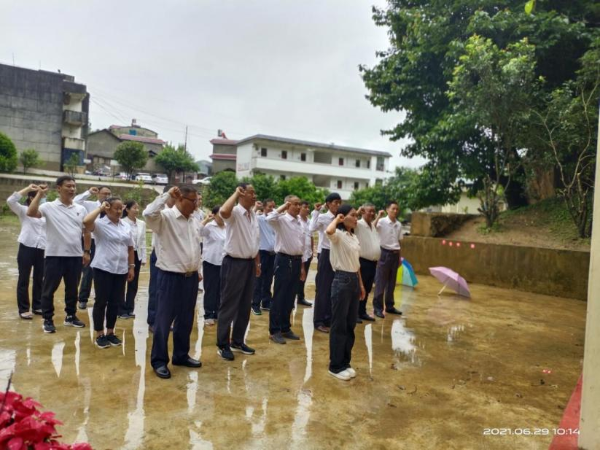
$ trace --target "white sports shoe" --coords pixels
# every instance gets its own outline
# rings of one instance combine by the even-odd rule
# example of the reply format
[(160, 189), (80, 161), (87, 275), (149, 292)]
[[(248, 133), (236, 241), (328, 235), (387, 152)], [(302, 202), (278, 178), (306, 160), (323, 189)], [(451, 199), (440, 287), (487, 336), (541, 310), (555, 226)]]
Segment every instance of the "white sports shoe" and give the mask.
[(350, 367), (346, 369), (351, 378), (355, 378), (357, 374), (356, 375), (356, 371), (352, 368)]
[(351, 376), (347, 370), (345, 370), (338, 373), (335, 373), (331, 371), (329, 371), (329, 374), (332, 375), (332, 376), (344, 381), (347, 381), (351, 379)]

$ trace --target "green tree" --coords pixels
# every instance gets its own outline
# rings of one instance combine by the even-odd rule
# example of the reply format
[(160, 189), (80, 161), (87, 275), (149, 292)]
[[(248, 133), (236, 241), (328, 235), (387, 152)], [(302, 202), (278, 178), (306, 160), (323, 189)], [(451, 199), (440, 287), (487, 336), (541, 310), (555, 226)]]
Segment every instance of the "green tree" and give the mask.
[[(420, 156), (429, 160), (422, 172), (435, 184), (426, 183), (418, 195), (434, 204), (443, 204), (454, 201), (460, 192), (457, 180), (466, 179), (481, 185), (485, 176), (484, 169), (492, 170), (491, 156), (494, 149), (485, 130), (470, 121), (456, 117), (453, 104), (446, 93), (467, 40), (474, 34), (490, 39), (499, 48), (504, 49), (526, 37), (535, 48), (536, 76), (543, 76), (546, 81), (544, 88), (547, 93), (572, 78), (579, 66), (578, 60), (590, 45), (592, 38), (599, 30), (592, 25), (600, 23), (600, 8), (592, 2), (581, 0), (568, 1), (552, 0), (537, 3), (534, 14), (525, 14), (523, 0), (389, 0), (387, 8), (374, 8), (373, 17), (376, 25), (388, 28), (391, 47), (377, 53), (380, 61), (373, 67), (360, 66), (363, 79), (369, 93), (366, 99), (384, 111), (396, 111), (402, 114), (403, 121), (391, 129), (382, 131), (394, 141), (408, 138), (412, 141), (401, 152), (406, 157)], [(512, 180), (506, 193), (510, 205), (522, 204), (523, 184)], [(508, 181), (502, 177), (502, 185)]]
[(125, 172), (130, 176), (136, 171), (144, 167), (148, 159), (148, 154), (143, 144), (139, 142), (131, 141), (125, 141), (118, 145), (113, 157), (120, 165)]
[(273, 198), (275, 194), (277, 182), (272, 176), (261, 174), (257, 174), (250, 178), (246, 178), (242, 181), (247, 182), (252, 184), (256, 192), (257, 200), (262, 201), (268, 198)]
[(43, 163), (38, 152), (34, 149), (26, 149), (20, 155), (19, 159), (23, 167), (23, 173), (25, 174), (29, 168), (39, 167)]
[(211, 208), (217, 205), (222, 205), (234, 192), (238, 183), (239, 183), (234, 172), (225, 171), (217, 174), (211, 178), (210, 185), (204, 187), (203, 192), (203, 202), (206, 207)]
[(11, 139), (6, 135), (0, 132), (0, 172), (13, 172), (16, 168), (18, 164), (18, 160), (17, 151), (15, 146)]
[(305, 200), (313, 204), (319, 202), (323, 202), (328, 192), (327, 190), (318, 188), (305, 177), (299, 176), (283, 180), (278, 181), (276, 187), (273, 197), (277, 205), (281, 205), (283, 203), (285, 196), (292, 194), (298, 196), (301, 200)]
[(70, 157), (64, 162), (64, 167), (71, 176), (74, 176), (75, 173), (80, 161), (79, 156), (77, 153), (72, 153)]
[(356, 208), (366, 203), (371, 203), (375, 206), (377, 210), (385, 209), (386, 204), (392, 200), (397, 201), (402, 211), (414, 210), (432, 204), (424, 205), (418, 204), (419, 198), (417, 194), (420, 184), (421, 172), (415, 169), (397, 167), (394, 176), (388, 179), (381, 185), (373, 186), (359, 190), (353, 192), (350, 201)]
[(162, 166), (166, 172), (171, 183), (172, 183), (174, 174), (182, 172), (198, 172), (199, 170), (198, 164), (194, 161), (193, 157), (188, 153), (183, 145), (179, 145), (176, 149), (172, 144), (167, 144), (163, 149), (155, 158), (156, 163)]

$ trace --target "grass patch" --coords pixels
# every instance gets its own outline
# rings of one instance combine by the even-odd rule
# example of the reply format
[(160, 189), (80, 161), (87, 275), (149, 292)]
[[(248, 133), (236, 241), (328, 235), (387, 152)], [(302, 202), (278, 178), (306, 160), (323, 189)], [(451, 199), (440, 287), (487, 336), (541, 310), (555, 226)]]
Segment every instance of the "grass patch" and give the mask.
[(19, 221), (18, 217), (11, 212), (10, 212), (6, 214), (0, 214), (0, 225), (19, 225)]

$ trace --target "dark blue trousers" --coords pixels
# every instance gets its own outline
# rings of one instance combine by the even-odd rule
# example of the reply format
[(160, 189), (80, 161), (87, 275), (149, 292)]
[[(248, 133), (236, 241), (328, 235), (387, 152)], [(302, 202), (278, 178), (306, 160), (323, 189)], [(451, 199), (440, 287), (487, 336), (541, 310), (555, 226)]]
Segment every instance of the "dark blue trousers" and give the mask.
[(266, 308), (270, 308), (272, 298), (271, 287), (273, 283), (275, 262), (275, 254), (267, 251), (261, 250), (259, 252), (261, 264), (261, 276), (255, 280), (252, 304), (253, 307), (260, 307), (261, 305)]
[(89, 299), (91, 293), (91, 289), (93, 280), (93, 270), (91, 267), (91, 263), (95, 255), (95, 241), (93, 238), (91, 241), (90, 254), (90, 262), (87, 266), (83, 267), (81, 275), (81, 281), (79, 289), (79, 293), (78, 297), (80, 302), (87, 303)]
[(336, 271), (332, 285), (331, 291), (332, 313), (332, 320), (330, 332), (330, 360), (329, 369), (331, 372), (338, 373), (350, 367), (352, 349), (355, 341), (355, 335), (356, 319), (358, 312), (360, 289), (358, 275), (354, 273), (340, 271)]
[(301, 256), (294, 257), (278, 253), (275, 259), (275, 275), (274, 296), (271, 306), (269, 322), (269, 330), (271, 335), (280, 332), (284, 333), (291, 330), (290, 316), (293, 309), (295, 296), (300, 282), (301, 264)]
[(221, 280), (220, 276), (221, 266), (214, 265), (205, 261), (203, 263), (204, 302), (204, 312), (205, 310), (204, 319), (217, 319), (220, 304), (221, 292)]
[(188, 277), (183, 274), (167, 272), (157, 268), (158, 275), (157, 280), (157, 305), (154, 327), (153, 343), (151, 354), (151, 364), (154, 369), (169, 364), (168, 342), (171, 324), (173, 324), (173, 362), (183, 362), (188, 358), (190, 347), (190, 337), (194, 321), (195, 309), (198, 292), (198, 277), (196, 272)]
[(322, 249), (318, 259), (316, 286), (316, 294), (314, 306), (314, 324), (315, 328), (322, 326), (330, 326), (332, 313), (331, 294), (331, 288), (334, 276), (334, 272), (330, 263), (330, 250), (326, 249)]
[(157, 256), (155, 250), (153, 250), (150, 257), (150, 275), (148, 293), (148, 310), (147, 321), (148, 325), (153, 326), (155, 320), (156, 312), (156, 298), (158, 271), (156, 267)]

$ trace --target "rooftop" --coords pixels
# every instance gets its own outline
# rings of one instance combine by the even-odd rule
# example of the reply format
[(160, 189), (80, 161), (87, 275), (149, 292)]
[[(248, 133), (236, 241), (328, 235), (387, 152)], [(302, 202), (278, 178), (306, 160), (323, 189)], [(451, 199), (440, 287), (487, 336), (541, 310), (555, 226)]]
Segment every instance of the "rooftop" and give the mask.
[(390, 153), (381, 151), (344, 146), (332, 144), (319, 143), (315, 142), (267, 135), (257, 134), (236, 142), (238, 146), (250, 142), (259, 140), (264, 141), (269, 141), (311, 147), (335, 150), (372, 155), (376, 156), (391, 157)]
[(218, 138), (216, 138), (211, 140), (210, 139), (210, 143), (214, 145), (228, 145), (235, 146), (240, 141), (235, 140)]

